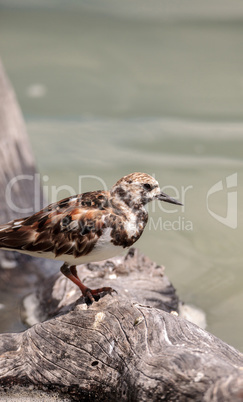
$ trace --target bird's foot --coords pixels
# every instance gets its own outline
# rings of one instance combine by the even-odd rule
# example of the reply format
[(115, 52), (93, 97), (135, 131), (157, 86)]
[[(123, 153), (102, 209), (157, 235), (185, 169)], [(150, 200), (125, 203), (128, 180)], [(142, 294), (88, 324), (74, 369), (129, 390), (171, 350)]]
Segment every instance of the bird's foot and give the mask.
[(85, 300), (87, 304), (91, 304), (95, 301), (98, 301), (99, 299), (107, 294), (112, 294), (112, 293), (117, 291), (110, 287), (101, 287), (103, 288), (93, 289), (88, 288), (82, 289), (82, 293), (85, 298)]

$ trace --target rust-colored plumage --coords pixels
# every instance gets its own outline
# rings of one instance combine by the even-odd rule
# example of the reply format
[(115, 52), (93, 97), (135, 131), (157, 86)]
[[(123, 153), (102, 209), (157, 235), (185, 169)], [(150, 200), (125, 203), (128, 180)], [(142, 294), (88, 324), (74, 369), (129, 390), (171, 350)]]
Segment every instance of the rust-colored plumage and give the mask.
[(77, 276), (76, 265), (83, 263), (102, 260), (118, 254), (124, 248), (130, 247), (141, 235), (147, 222), (148, 214), (144, 206), (153, 199), (161, 199), (165, 201), (180, 204), (179, 202), (161, 193), (157, 181), (149, 175), (142, 173), (133, 173), (121, 179), (112, 187), (111, 191), (97, 191), (85, 193), (53, 203), (30, 217), (15, 220), (0, 226), (0, 248), (14, 250), (31, 255), (64, 261), (61, 271), (70, 279), (79, 286), (83, 294), (93, 301), (93, 296), (103, 291), (113, 291), (109, 287), (96, 290), (92, 290), (85, 287)]

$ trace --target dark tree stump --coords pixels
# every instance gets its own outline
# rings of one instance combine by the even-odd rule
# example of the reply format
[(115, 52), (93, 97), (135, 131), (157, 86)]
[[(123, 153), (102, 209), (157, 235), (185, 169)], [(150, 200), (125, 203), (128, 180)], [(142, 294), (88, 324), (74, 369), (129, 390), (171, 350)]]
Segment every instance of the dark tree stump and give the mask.
[[(0, 253), (1, 271), (0, 290), (18, 288), (32, 282), (29, 277), (34, 276), (38, 283), (37, 291), (24, 300), (25, 320), (36, 324), (22, 333), (0, 334), (0, 399), (6, 401), (21, 397), (24, 402), (27, 397), (33, 400), (64, 401), (77, 400), (82, 401), (225, 401), (243, 401), (243, 357), (241, 353), (212, 335), (186, 320), (177, 316), (178, 300), (173, 287), (165, 276), (162, 268), (132, 249), (126, 257), (120, 257), (100, 263), (83, 266), (81, 275), (86, 285), (94, 287), (111, 286), (118, 291), (111, 296), (106, 295), (88, 308), (75, 285), (59, 274), (47, 275), (54, 267), (54, 261), (47, 261), (48, 270), (44, 268), (44, 260)], [(6, 201), (6, 188), (10, 180), (20, 174), (35, 175), (35, 167), (22, 119), (11, 88), (0, 65), (0, 148), (1, 155), (0, 194), (1, 207), (0, 218), (2, 222), (21, 215), (11, 209)], [(12, 186), (14, 205), (32, 206), (37, 196), (28, 179), (25, 184)], [(14, 269), (6, 269), (12, 264)]]

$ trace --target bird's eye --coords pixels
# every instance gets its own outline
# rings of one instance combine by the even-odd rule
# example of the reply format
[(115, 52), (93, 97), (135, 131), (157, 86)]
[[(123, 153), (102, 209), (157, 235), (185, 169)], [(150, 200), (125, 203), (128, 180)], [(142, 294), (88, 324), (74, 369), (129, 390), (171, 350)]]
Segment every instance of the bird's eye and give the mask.
[(151, 191), (152, 190), (152, 186), (148, 183), (144, 183), (143, 185), (144, 189), (148, 190), (146, 191)]

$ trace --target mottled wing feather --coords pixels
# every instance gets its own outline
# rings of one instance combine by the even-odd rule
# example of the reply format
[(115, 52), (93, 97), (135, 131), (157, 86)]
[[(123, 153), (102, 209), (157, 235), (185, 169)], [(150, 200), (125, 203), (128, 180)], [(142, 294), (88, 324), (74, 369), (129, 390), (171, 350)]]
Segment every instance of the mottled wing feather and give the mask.
[(129, 228), (128, 222), (130, 217), (118, 203), (114, 203), (109, 192), (101, 191), (86, 193), (62, 200), (59, 202), (51, 204), (39, 212), (22, 220), (16, 220), (4, 225), (0, 226), (0, 248), (4, 248), (26, 252), (32, 252), (41, 253), (44, 258), (46, 252), (52, 252), (55, 257), (59, 257), (65, 254), (75, 258), (84, 256), (91, 252), (98, 240), (102, 235), (103, 229), (110, 228), (111, 242), (115, 245), (125, 247), (130, 247), (140, 237), (147, 222), (147, 211), (136, 212), (136, 221), (132, 224), (136, 227)]
[(56, 257), (65, 254), (72, 255), (76, 258), (87, 254), (92, 250), (106, 225), (103, 217), (110, 214), (110, 208), (107, 200), (110, 193), (104, 192), (90, 192), (74, 197), (68, 198), (56, 203), (51, 204), (39, 212), (22, 220), (18, 220), (12, 221), (5, 225), (0, 226), (0, 247), (19, 250), (42, 253), (49, 252), (53, 252)]

